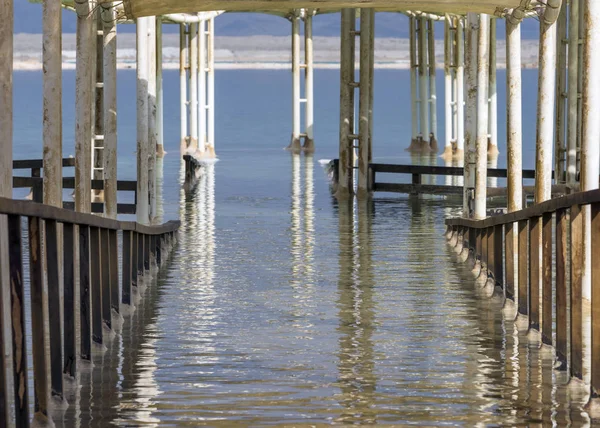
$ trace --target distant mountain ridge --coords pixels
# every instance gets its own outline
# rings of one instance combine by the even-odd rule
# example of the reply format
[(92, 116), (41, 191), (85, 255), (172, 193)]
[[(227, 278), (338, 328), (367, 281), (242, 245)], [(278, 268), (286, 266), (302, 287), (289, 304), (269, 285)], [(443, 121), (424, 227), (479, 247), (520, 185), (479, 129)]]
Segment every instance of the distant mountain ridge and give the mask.
[[(227, 13), (215, 19), (217, 35), (234, 36), (268, 35), (273, 36), (284, 36), (290, 34), (290, 23), (283, 18), (273, 15), (250, 13)], [(30, 4), (28, 0), (14, 0), (15, 16), (14, 29), (15, 33), (31, 33), (38, 34), (42, 32), (42, 4)], [(404, 15), (396, 13), (382, 13), (376, 14), (376, 37), (387, 37), (408, 38), (408, 21)], [(315, 16), (313, 30), (315, 36), (339, 36), (340, 26), (340, 14), (324, 14)], [(524, 22), (522, 29), (522, 36), (526, 39), (537, 39), (539, 34), (539, 22), (531, 19)], [(69, 11), (63, 11), (63, 33), (76, 33), (76, 21), (74, 13)], [(130, 33), (135, 31), (133, 25), (124, 25), (119, 27), (120, 31)], [(443, 34), (443, 25), (440, 21), (436, 26), (436, 38), (440, 38)], [(498, 38), (504, 39), (504, 26), (502, 20), (498, 26)], [(178, 28), (174, 25), (165, 27), (165, 32), (177, 32)]]

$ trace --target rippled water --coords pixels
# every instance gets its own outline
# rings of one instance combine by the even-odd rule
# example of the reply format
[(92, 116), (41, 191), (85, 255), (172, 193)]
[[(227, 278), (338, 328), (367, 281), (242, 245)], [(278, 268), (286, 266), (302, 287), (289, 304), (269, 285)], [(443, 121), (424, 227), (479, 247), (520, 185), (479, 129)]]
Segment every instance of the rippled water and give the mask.
[[(287, 101), (289, 76), (282, 72), (224, 72), (218, 81), (217, 150), (222, 161), (205, 169), (196, 189), (183, 190), (178, 155), (178, 109), (167, 109), (165, 127), (168, 154), (160, 168), (160, 209), (165, 219), (180, 218), (183, 222), (178, 244), (166, 269), (150, 282), (132, 316), (126, 316), (121, 333), (106, 342), (107, 350), (94, 354), (94, 367), (80, 373), (81, 388), (68, 389), (69, 408), (52, 414), (58, 427), (244, 425), (337, 423), (451, 425), (584, 425), (590, 422), (583, 408), (586, 398), (584, 388), (567, 388), (564, 374), (553, 370), (553, 359), (503, 317), (500, 301), (477, 298), (473, 276), (458, 260), (444, 238), (444, 218), (461, 210), (452, 200), (378, 196), (371, 204), (338, 204), (329, 194), (327, 177), (317, 160), (336, 155), (338, 72), (317, 71), (317, 156), (294, 156), (281, 150), (289, 136)], [(376, 98), (376, 120), (375, 159), (393, 162), (411, 162), (396, 134), (406, 135), (409, 121), (388, 108), (399, 100), (380, 84)], [(131, 179), (135, 132), (135, 84), (121, 87), (119, 177)], [(31, 120), (31, 103), (16, 103), (16, 118), (25, 122), (16, 128), (16, 158), (30, 157), (42, 147), (34, 131), (23, 124)], [(39, 75), (16, 74), (16, 100), (39, 83)], [(176, 75), (165, 73), (166, 104), (175, 105)], [(65, 149), (68, 153), (73, 106), (65, 103)], [(132, 72), (120, 72), (120, 81), (134, 83)], [(392, 85), (397, 77), (381, 72), (382, 80)], [(65, 92), (73, 91), (70, 80), (65, 85)]]

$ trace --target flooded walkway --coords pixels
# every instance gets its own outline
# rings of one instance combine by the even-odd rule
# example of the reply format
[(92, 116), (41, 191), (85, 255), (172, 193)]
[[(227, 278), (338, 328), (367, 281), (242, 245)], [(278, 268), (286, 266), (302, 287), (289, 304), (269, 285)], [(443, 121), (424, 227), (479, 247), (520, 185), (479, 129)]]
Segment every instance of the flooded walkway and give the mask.
[[(553, 370), (553, 359), (539, 352), (536, 345), (515, 330), (513, 322), (503, 319), (499, 301), (477, 298), (472, 274), (456, 258), (444, 239), (444, 218), (460, 208), (448, 208), (448, 201), (420, 199), (377, 199), (370, 205), (339, 205), (326, 193), (323, 174), (311, 157), (291, 157), (291, 181), (283, 181), (281, 194), (276, 184), (269, 198), (260, 190), (261, 176), (255, 177), (257, 186), (240, 195), (225, 181), (216, 193), (215, 170), (228, 174), (226, 164), (210, 167), (193, 192), (179, 194), (180, 217), (183, 221), (180, 240), (169, 265), (147, 290), (134, 315), (126, 319), (121, 335), (107, 343), (107, 352), (94, 356), (95, 369), (81, 374), (82, 389), (69, 392), (67, 414), (53, 416), (57, 426), (163, 426), (301, 424), (335, 423), (458, 424), (554, 424), (579, 426), (589, 420), (583, 410), (584, 392), (565, 388), (566, 377)], [(165, 188), (165, 202), (176, 197)]]

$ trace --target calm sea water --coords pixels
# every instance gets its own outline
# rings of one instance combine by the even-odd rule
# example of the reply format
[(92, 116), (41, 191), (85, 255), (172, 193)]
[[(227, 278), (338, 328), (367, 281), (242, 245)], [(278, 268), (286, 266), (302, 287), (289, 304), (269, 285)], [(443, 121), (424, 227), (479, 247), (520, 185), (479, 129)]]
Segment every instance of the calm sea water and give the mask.
[[(205, 170), (195, 191), (182, 191), (179, 146), (178, 75), (165, 71), (165, 156), (159, 188), (164, 219), (183, 220), (179, 243), (166, 269), (153, 279), (132, 317), (126, 317), (122, 331), (94, 356), (95, 368), (81, 373), (81, 389), (68, 389), (69, 409), (53, 413), (57, 426), (231, 426), (281, 424), (354, 424), (497, 425), (548, 424), (581, 426), (588, 423), (583, 389), (565, 387), (566, 377), (552, 369), (553, 360), (502, 316), (499, 301), (477, 298), (472, 274), (459, 264), (443, 238), (443, 219), (460, 211), (454, 201), (379, 194), (372, 204), (340, 205), (329, 194), (327, 177), (317, 161), (336, 157), (338, 124), (338, 71), (317, 70), (315, 76), (316, 155), (299, 157), (282, 150), (290, 141), (290, 72), (280, 71), (219, 71), (217, 75), (217, 153), (221, 161)], [(410, 139), (410, 110), (407, 71), (376, 70), (374, 160), (399, 163), (415, 161), (404, 150)], [(41, 157), (41, 73), (24, 72), (15, 74), (15, 159)], [(135, 72), (122, 70), (119, 75), (119, 178), (135, 180)], [(525, 167), (533, 167), (536, 72), (525, 71)], [(64, 72), (64, 153), (74, 153), (74, 72)], [(500, 151), (504, 151), (504, 113), (500, 108)], [(501, 83), (499, 103), (505, 102)], [(438, 115), (443, 132), (443, 110)], [(436, 157), (426, 162), (442, 164)]]

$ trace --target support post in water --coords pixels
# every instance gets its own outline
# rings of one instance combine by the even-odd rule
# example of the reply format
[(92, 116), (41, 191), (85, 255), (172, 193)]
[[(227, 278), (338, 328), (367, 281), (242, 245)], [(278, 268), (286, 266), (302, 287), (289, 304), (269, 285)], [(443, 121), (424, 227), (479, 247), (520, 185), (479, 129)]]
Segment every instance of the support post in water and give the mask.
[(148, 52), (148, 37), (147, 32), (148, 18), (138, 18), (137, 21), (137, 89), (137, 202), (136, 207), (137, 221), (142, 224), (149, 224), (149, 198), (148, 161), (149, 157), (148, 134), (148, 75), (149, 71)]
[(104, 30), (103, 48), (104, 82), (103, 93), (104, 101), (104, 142), (103, 167), (105, 215), (109, 218), (116, 219), (117, 215), (117, 31), (116, 16), (114, 5), (110, 4), (102, 11)]
[(187, 117), (188, 106), (187, 105), (187, 73), (186, 69), (187, 59), (187, 45), (186, 24), (180, 24), (180, 61), (179, 65), (180, 79), (180, 137), (181, 135), (180, 150), (182, 153), (186, 151), (188, 146)]
[(198, 101), (199, 105), (198, 112), (199, 117), (198, 120), (199, 131), (198, 142), (198, 149), (199, 153), (205, 153), (207, 142), (207, 40), (206, 21), (202, 20), (198, 24), (198, 31), (199, 35), (198, 46)]
[(305, 106), (306, 134), (304, 141), (303, 150), (306, 152), (314, 152), (314, 131), (313, 127), (314, 121), (314, 105), (313, 82), (314, 72), (313, 49), (313, 32), (312, 28), (313, 18), (313, 10), (308, 9), (304, 20), (305, 26), (305, 94), (306, 102)]
[(499, 153), (498, 146), (498, 128), (497, 105), (497, 18), (492, 18), (489, 24), (490, 29), (489, 44), (489, 77), (488, 96), (489, 102), (488, 129), (489, 137), (487, 151), (489, 157), (497, 157)]
[(488, 137), (488, 110), (489, 102), (488, 98), (489, 72), (489, 52), (490, 16), (482, 13), (479, 17), (478, 49), (477, 60), (477, 120), (476, 143), (475, 197), (474, 219), (484, 219), (486, 216), (487, 198), (487, 159)]
[(566, 182), (570, 188), (574, 188), (577, 182), (577, 156), (580, 118), (578, 108), (579, 101), (578, 97), (579, 55), (579, 45), (580, 1), (576, 0), (570, 2), (569, 6), (568, 53), (568, 102), (567, 131)]
[(156, 215), (156, 157), (157, 135), (157, 101), (156, 68), (156, 17), (148, 17), (147, 31), (148, 43), (148, 155), (149, 153), (148, 168), (149, 218), (150, 222), (154, 223)]
[(300, 141), (300, 30), (300, 19), (298, 13), (295, 9), (290, 17), (292, 25), (292, 134), (289, 149), (294, 152), (298, 152), (301, 150)]
[(427, 60), (429, 79), (429, 107), (431, 127), (429, 135), (424, 135), (424, 138), (429, 139), (429, 148), (431, 152), (437, 153), (438, 149), (438, 144), (437, 139), (438, 135), (437, 122), (437, 99), (436, 76), (435, 42), (434, 23), (432, 19), (427, 20), (428, 38), (428, 62)]
[(190, 36), (189, 46), (190, 80), (190, 139), (189, 150), (194, 154), (198, 149), (198, 74), (197, 70), (198, 64), (198, 23), (193, 23), (189, 25)]
[(370, 90), (372, 86), (372, 77), (370, 63), (370, 56), (371, 46), (370, 42), (372, 27), (372, 14), (375, 12), (370, 8), (365, 8), (361, 10), (360, 23), (360, 88), (359, 111), (359, 149), (358, 172), (358, 182), (357, 197), (361, 198), (365, 198), (369, 196), (368, 172), (369, 166), (369, 155), (370, 151), (369, 144), (371, 140), (369, 133), (370, 129)]
[(465, 144), (464, 175), (463, 212), (464, 217), (469, 218), (472, 216), (474, 207), (473, 204), (474, 200), (476, 165), (476, 146), (477, 124), (477, 49), (479, 22), (477, 14), (468, 12), (467, 17), (465, 66), (467, 71), (466, 76), (466, 94), (467, 92), (466, 107)]
[(418, 150), (419, 125), (419, 103), (417, 91), (418, 90), (417, 75), (418, 70), (417, 57), (417, 22), (416, 18), (411, 16), (409, 19), (409, 31), (410, 77), (411, 105), (411, 127), (412, 131), (411, 142), (408, 151)]

